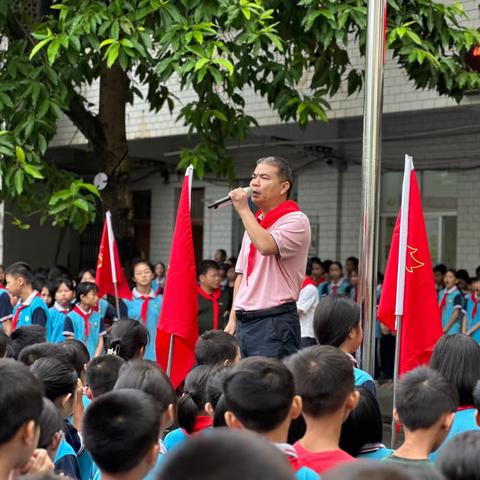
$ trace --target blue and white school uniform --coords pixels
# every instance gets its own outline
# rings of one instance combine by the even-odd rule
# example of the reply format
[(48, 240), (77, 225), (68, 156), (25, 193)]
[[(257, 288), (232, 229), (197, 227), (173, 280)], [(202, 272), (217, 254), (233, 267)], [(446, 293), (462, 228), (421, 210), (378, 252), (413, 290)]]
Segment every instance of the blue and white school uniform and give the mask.
[(393, 450), (386, 448), (382, 443), (377, 443), (375, 444), (368, 444), (363, 446), (360, 451), (356, 458), (364, 460), (382, 460), (391, 454)]
[[(145, 350), (144, 358), (148, 360), (156, 361), (156, 339), (157, 329), (162, 303), (162, 296), (156, 296), (154, 291), (152, 288), (148, 295), (141, 295), (135, 287), (132, 291), (133, 296), (133, 300), (123, 300), (123, 301), (127, 308), (128, 318), (143, 322), (149, 333), (149, 340)], [(144, 314), (145, 318), (142, 318), (142, 306)], [(144, 308), (145, 301), (147, 303)]]
[[(466, 303), (465, 310), (467, 318), (467, 331), (473, 327), (479, 324), (480, 320), (480, 297), (478, 297), (474, 294), (473, 294), (466, 297)], [(480, 328), (471, 335), (473, 339), (480, 343)]]
[(60, 443), (59, 447), (55, 456), (54, 461), (55, 473), (60, 474), (62, 473), (69, 478), (73, 480), (81, 480), (80, 468), (78, 462), (77, 456), (74, 449), (72, 447), (64, 438)]
[(12, 319), (13, 315), (12, 314), (13, 309), (10, 301), (10, 297), (6, 289), (0, 287), (0, 331), (2, 328), (2, 326), (5, 321)]
[(40, 296), (38, 292), (34, 290), (25, 301), (20, 300), (13, 309), (13, 330), (24, 326), (39, 325), (47, 328), (48, 332), (49, 312), (48, 308)]
[(151, 286), (156, 295), (163, 293), (163, 291), (165, 283), (165, 277), (163, 277), (160, 281), (156, 278), (152, 281), (152, 285)]
[(348, 281), (344, 276), (337, 282), (326, 282), (321, 285), (320, 292), (320, 297), (335, 294), (342, 294), (348, 296), (350, 295), (351, 287)]
[(376, 390), (375, 383), (371, 375), (361, 369), (357, 368), (357, 363), (352, 354), (346, 353), (347, 356), (351, 359), (353, 366), (354, 378), (354, 382), (355, 386), (361, 386), (365, 388), (371, 392), (376, 397)]
[[(455, 286), (448, 290), (446, 288), (440, 291), (438, 297), (439, 304), (441, 311), (442, 326), (444, 330), (449, 323), (455, 310), (462, 310), (464, 307), (464, 297), (458, 288)], [(456, 322), (450, 329), (447, 334), (461, 333), (462, 314), (460, 313)]]
[[(72, 338), (82, 341), (86, 346), (92, 359), (93, 359), (100, 337), (105, 335), (106, 331), (104, 327), (103, 321), (100, 316), (100, 313), (93, 310), (87, 311), (83, 310), (78, 303), (71, 312), (66, 316), (64, 324), (64, 336), (68, 338)], [(88, 325), (88, 336), (87, 333), (87, 323)]]
[(70, 312), (70, 308), (64, 308), (57, 302), (55, 302), (54, 306), (49, 309), (49, 327), (47, 333), (47, 339), (49, 342), (58, 343), (64, 341), (64, 325), (65, 319), (69, 312)]

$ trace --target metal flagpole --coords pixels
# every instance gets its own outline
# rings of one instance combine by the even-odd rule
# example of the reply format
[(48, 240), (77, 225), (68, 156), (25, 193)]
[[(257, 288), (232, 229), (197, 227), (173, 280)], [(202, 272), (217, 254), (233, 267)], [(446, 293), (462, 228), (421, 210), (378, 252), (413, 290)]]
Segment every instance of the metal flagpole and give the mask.
[(374, 370), (375, 356), (376, 284), (378, 247), (379, 203), (379, 183), (381, 152), (381, 125), (383, 94), (384, 48), (384, 26), (386, 6), (386, 0), (368, 0), (367, 48), (366, 59), (364, 113), (362, 168), (362, 223), (360, 236), (359, 301), (361, 306), (364, 335), (361, 364), (363, 369), (373, 375)]
[(117, 318), (120, 318), (119, 298), (118, 294), (117, 283), (117, 276), (115, 264), (114, 250), (113, 245), (114, 240), (113, 231), (111, 220), (111, 212), (107, 210), (106, 215), (108, 238), (108, 244), (112, 275), (112, 281), (114, 286), (115, 302), (116, 304)]
[(167, 364), (166, 374), (170, 379), (171, 375), (172, 365), (173, 361), (174, 341), (174, 334), (171, 334), (170, 337), (169, 348)]

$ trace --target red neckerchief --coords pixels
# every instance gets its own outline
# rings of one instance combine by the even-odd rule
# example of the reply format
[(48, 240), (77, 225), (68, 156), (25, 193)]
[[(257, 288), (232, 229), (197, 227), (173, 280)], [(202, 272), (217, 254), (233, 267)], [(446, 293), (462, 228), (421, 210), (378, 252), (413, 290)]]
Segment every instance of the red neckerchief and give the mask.
[(196, 434), (204, 430), (213, 426), (213, 419), (209, 416), (197, 416), (195, 420), (195, 422), (193, 430), (190, 435), (185, 429), (181, 430), (188, 436)]
[(357, 304), (358, 300), (358, 287), (352, 287), (355, 289), (354, 296), (354, 302), (356, 302)]
[(444, 293), (441, 299), (439, 306), (441, 312), (442, 312), (446, 305), (446, 301), (448, 293), (449, 292), (445, 289)]
[(153, 298), (154, 297), (143, 295), (140, 296), (136, 298), (143, 300), (143, 301), (141, 309), (141, 317), (144, 324), (146, 324), (147, 320), (147, 316), (149, 303)]
[[(31, 302), (27, 304), (23, 303), (19, 305), (18, 306), (14, 317), (12, 321), (12, 331), (15, 331), (17, 327), (19, 318), (20, 312), (31, 304)], [(35, 297), (39, 297), (41, 296), (40, 293), (37, 292), (35, 296)]]
[(478, 305), (480, 302), (480, 298), (476, 298), (475, 295), (476, 294), (472, 292), (471, 295), (471, 299), (474, 305), (472, 312), (472, 321), (475, 317), (477, 312)]
[(315, 286), (317, 286), (326, 281), (327, 281), (327, 279), (326, 275), (322, 275), (317, 281), (313, 281), (315, 282)]
[(5, 289), (5, 285), (2, 283), (0, 283), (0, 287), (1, 289)]
[(302, 289), (308, 285), (311, 285), (316, 286), (314, 281), (313, 280), (310, 276), (306, 276), (302, 284), (301, 289)]
[(213, 291), (212, 294), (209, 294), (202, 289), (200, 285), (197, 285), (197, 290), (200, 295), (213, 303), (213, 329), (216, 330), (218, 329), (218, 325), (219, 307), (218, 300), (220, 297), (222, 292), (221, 287)]
[(472, 405), (462, 405), (464, 406), (460, 406), (454, 411), (458, 412), (472, 409), (476, 409), (476, 407)]
[(86, 340), (89, 336), (89, 320), (91, 316), (93, 313), (93, 309), (91, 309), (89, 313), (85, 313), (78, 304), (74, 306), (73, 311), (74, 311), (84, 320), (85, 336)]
[[(261, 219), (259, 223), (262, 228), (267, 229), (272, 226), (275, 222), (285, 215), (289, 213), (300, 211), (299, 207), (294, 201), (290, 200), (286, 200), (269, 212)], [(248, 257), (246, 277), (248, 282), (248, 277), (253, 269), (256, 251), (253, 241), (250, 246)], [(258, 210), (255, 215), (255, 217), (258, 221), (262, 211)]]

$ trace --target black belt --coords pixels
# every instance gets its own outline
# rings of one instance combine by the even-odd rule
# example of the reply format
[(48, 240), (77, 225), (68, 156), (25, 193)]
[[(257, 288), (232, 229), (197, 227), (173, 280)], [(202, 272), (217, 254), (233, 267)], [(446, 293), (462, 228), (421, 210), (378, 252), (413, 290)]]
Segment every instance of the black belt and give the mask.
[(296, 312), (297, 310), (296, 302), (289, 302), (276, 307), (266, 309), (245, 311), (246, 310), (236, 310), (235, 312), (237, 320), (243, 322), (247, 322), (259, 319), (278, 315), (289, 312)]

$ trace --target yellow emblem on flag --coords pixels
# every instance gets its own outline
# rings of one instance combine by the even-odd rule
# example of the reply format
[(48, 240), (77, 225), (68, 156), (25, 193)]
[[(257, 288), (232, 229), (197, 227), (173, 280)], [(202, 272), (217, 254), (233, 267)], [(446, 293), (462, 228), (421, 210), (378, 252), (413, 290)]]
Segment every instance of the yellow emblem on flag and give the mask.
[(417, 259), (414, 255), (419, 250), (417, 249), (407, 245), (407, 250), (408, 248), (409, 255), (407, 255), (406, 268), (406, 269), (409, 273), (413, 273), (414, 269), (422, 268), (425, 264)]

